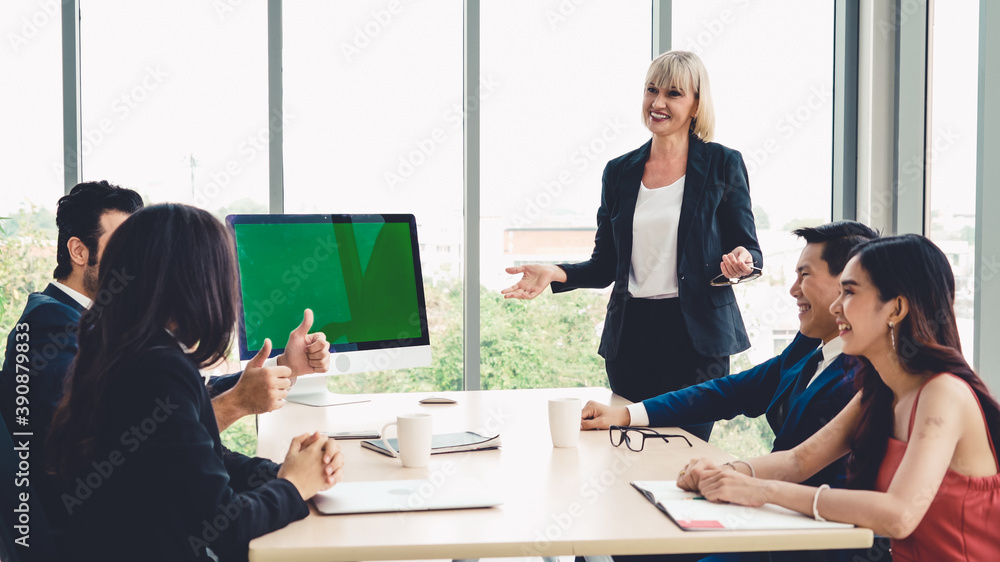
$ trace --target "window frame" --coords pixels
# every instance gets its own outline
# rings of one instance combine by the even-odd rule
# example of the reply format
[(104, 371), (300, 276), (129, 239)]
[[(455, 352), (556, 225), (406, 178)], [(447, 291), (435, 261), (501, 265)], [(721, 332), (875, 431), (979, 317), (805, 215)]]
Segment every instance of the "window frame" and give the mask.
[[(928, 13), (932, 13), (933, 2), (916, 2), (917, 12), (898, 19), (899, 3), (864, 3), (857, 0), (835, 0), (834, 43), (833, 182), (830, 206), (835, 220), (861, 218), (885, 229), (884, 234), (926, 231), (925, 197), (899, 197), (899, 192), (926, 191), (926, 173), (902, 178), (899, 163), (913, 157), (926, 157), (927, 77)], [(983, 158), (1000, 140), (1000, 113), (994, 109), (1000, 96), (987, 94), (1000, 88), (1000, 67), (983, 56), (1000, 35), (1000, 10), (989, 10), (987, 2), (980, 2), (980, 70), (977, 184), (976, 267), (979, 272), (975, 302), (975, 363), (986, 380), (1000, 389), (1000, 348), (986, 349), (979, 343), (1000, 339), (1000, 318), (985, 316), (983, 310), (1000, 307), (1000, 279), (983, 260), (1000, 252), (1000, 223), (977, 220), (991, 212), (1000, 215), (1000, 194), (991, 193), (985, 186), (1000, 183), (1000, 164)], [(480, 235), (480, 104), (474, 102), (480, 69), (480, 1), (464, 0), (464, 128), (464, 281), (464, 390), (480, 389), (479, 239)], [(78, 155), (81, 151), (80, 44), (80, 0), (62, 2), (63, 147), (66, 193), (83, 177)], [(268, 0), (268, 112), (279, 124), (282, 113), (282, 0)], [(269, 213), (284, 212), (282, 128), (269, 127)], [(672, 0), (652, 0), (652, 49), (662, 52), (671, 45)], [(872, 170), (870, 160), (859, 159), (859, 144), (871, 152), (891, 154), (889, 169)], [(892, 38), (881, 40), (872, 28), (889, 17)], [(890, 210), (885, 218), (872, 216), (877, 205)], [(888, 104), (893, 109), (887, 113), (880, 110)]]

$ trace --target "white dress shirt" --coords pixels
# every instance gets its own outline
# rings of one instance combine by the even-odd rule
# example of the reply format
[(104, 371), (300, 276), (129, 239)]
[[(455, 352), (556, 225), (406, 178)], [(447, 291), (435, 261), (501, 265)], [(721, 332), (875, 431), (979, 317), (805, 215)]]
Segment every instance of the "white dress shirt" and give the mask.
[(57, 281), (53, 280), (51, 283), (72, 298), (87, 310), (92, 306), (93, 302), (92, 300), (81, 293)]

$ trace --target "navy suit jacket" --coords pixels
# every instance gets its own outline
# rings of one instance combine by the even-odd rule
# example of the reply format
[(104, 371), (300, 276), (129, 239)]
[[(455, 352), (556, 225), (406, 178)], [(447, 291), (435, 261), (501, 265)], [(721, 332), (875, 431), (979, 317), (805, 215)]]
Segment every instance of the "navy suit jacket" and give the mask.
[(34, 433), (36, 445), (41, 445), (48, 431), (54, 410), (62, 396), (62, 387), (66, 372), (77, 352), (77, 328), (81, 315), (86, 309), (56, 286), (49, 284), (42, 293), (30, 293), (24, 310), (7, 339), (6, 355), (0, 375), (0, 396), (15, 397), (16, 377), (16, 344), (24, 342), (16, 340), (19, 333), (28, 333), (28, 354), (30, 369), (29, 395), (30, 405), (29, 426), (24, 426), (16, 423), (14, 399), (0, 401), (0, 411), (10, 431), (30, 431)]
[[(722, 256), (741, 245), (750, 252), (757, 267), (763, 267), (763, 258), (757, 240), (749, 193), (747, 172), (740, 153), (716, 143), (706, 143), (692, 135), (690, 139), (684, 191), (678, 228), (677, 271), (681, 312), (695, 351), (704, 356), (728, 356), (748, 349), (749, 343), (732, 287), (710, 287), (710, 280), (721, 273)], [(580, 288), (602, 288), (615, 283), (609, 303), (599, 353), (609, 361), (617, 355), (624, 320), (625, 303), (629, 298), (628, 283), (631, 266), (634, 212), (645, 164), (649, 159), (652, 140), (638, 149), (608, 162), (603, 174), (601, 206), (598, 211), (595, 245), (591, 258), (586, 262), (560, 265), (567, 273), (567, 283), (551, 283), (554, 293)]]
[[(841, 354), (830, 363), (793, 403), (786, 403), (809, 355), (819, 347), (820, 340), (809, 338), (799, 333), (780, 355), (743, 372), (716, 379), (643, 401), (652, 427), (670, 427), (712, 422), (741, 415), (755, 417), (765, 414), (775, 436), (773, 451), (791, 450), (814, 434), (840, 412), (855, 395), (854, 377), (861, 364), (852, 357)], [(845, 486), (845, 467), (842, 458), (802, 483), (814, 486), (825, 483), (838, 487)], [(783, 421), (778, 412), (783, 404), (786, 414)]]

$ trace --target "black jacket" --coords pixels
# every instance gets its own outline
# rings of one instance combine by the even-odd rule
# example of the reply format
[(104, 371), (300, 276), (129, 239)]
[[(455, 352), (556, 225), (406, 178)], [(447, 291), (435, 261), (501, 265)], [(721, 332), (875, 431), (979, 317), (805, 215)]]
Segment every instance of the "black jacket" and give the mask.
[[(763, 267), (762, 254), (757, 240), (749, 193), (747, 172), (740, 153), (716, 143), (706, 143), (691, 135), (690, 140), (683, 198), (678, 229), (677, 270), (681, 311), (695, 350), (701, 355), (722, 357), (741, 352), (750, 346), (732, 287), (710, 287), (710, 280), (721, 273), (722, 256), (741, 245), (752, 254), (755, 266)], [(633, 219), (640, 183), (651, 148), (651, 140), (638, 149), (608, 162), (603, 174), (601, 206), (598, 211), (595, 247), (590, 260), (561, 266), (567, 273), (567, 283), (551, 283), (554, 293), (580, 288), (601, 288), (615, 283), (608, 307), (599, 353), (608, 360), (616, 357), (624, 320), (625, 302), (629, 299), (628, 284), (632, 253)]]
[(248, 541), (308, 515), (308, 507), (290, 481), (276, 478), (278, 465), (263, 459), (250, 458), (223, 450), (209, 394), (198, 370), (165, 330), (151, 348), (122, 364), (122, 371), (110, 390), (106, 421), (99, 437), (95, 459), (63, 488), (61, 498), (68, 513), (64, 551), (86, 560), (206, 560), (206, 546), (222, 560), (246, 559)]

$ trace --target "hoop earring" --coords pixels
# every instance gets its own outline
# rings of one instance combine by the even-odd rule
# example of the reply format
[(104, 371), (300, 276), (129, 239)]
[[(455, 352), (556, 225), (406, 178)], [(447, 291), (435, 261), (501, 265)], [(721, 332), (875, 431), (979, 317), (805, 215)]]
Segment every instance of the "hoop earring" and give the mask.
[(894, 322), (889, 320), (888, 324), (893, 351), (896, 352), (896, 344), (894, 334)]

